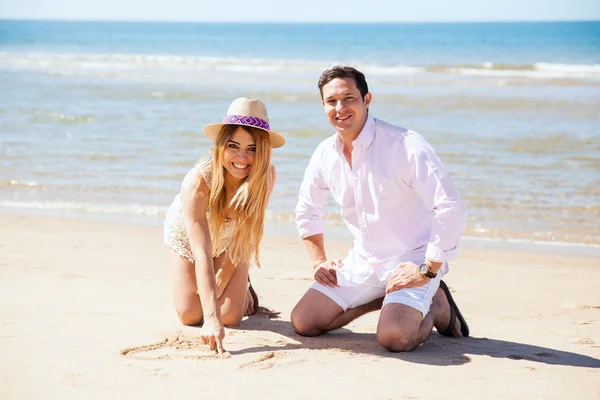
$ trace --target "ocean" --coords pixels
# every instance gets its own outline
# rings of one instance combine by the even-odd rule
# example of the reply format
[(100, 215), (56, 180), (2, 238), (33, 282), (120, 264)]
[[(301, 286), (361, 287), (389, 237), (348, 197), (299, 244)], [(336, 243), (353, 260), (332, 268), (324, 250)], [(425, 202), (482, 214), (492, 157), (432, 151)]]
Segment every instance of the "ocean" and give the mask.
[[(419, 132), (433, 145), (451, 173), (470, 211), (466, 236), (476, 240), (550, 244), (600, 249), (600, 22), (402, 24), (262, 24), (0, 21), (0, 211), (143, 222), (159, 225), (185, 174), (212, 144), (201, 128), (221, 119), (232, 99), (242, 96), (262, 99), (268, 105), (272, 128), (286, 136), (287, 145), (272, 152), (279, 178), (268, 209), (267, 228), (292, 232), (297, 192), (307, 163), (318, 142), (334, 133), (321, 108), (317, 82), (321, 71), (335, 64), (350, 64), (365, 72), (374, 99), (370, 110), (374, 116)], [(332, 232), (343, 230), (337, 206), (330, 201), (325, 217)]]

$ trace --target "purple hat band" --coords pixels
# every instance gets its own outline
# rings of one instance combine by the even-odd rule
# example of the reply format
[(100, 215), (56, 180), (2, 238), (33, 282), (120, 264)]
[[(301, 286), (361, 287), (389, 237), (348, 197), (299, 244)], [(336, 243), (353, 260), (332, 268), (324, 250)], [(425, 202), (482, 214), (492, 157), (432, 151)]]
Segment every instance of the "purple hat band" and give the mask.
[(223, 124), (232, 124), (252, 126), (266, 130), (270, 130), (270, 125), (267, 121), (260, 118), (256, 117), (241, 115), (226, 115), (223, 119)]

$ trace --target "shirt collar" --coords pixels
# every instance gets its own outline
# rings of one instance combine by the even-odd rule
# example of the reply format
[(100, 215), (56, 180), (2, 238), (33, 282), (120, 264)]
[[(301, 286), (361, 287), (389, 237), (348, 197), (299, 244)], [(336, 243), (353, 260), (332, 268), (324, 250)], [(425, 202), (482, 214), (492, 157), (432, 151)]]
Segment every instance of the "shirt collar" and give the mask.
[[(356, 139), (353, 142), (353, 146), (356, 147), (358, 143), (358, 145), (364, 148), (368, 148), (372, 142), (374, 138), (375, 134), (375, 120), (372, 116), (368, 116), (363, 128)], [(337, 150), (341, 150), (343, 147), (343, 142), (340, 135), (336, 133), (336, 139), (333, 144), (334, 148)]]

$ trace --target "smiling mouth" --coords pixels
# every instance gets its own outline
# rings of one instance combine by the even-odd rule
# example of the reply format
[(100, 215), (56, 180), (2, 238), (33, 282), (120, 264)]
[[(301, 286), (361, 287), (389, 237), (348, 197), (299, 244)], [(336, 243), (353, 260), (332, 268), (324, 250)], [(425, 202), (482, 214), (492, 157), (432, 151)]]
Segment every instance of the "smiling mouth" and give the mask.
[(338, 121), (342, 121), (342, 122), (347, 120), (352, 116), (346, 116), (342, 117), (336, 117), (337, 122)]
[(250, 166), (248, 165), (244, 165), (233, 163), (231, 164), (237, 169), (246, 169)]

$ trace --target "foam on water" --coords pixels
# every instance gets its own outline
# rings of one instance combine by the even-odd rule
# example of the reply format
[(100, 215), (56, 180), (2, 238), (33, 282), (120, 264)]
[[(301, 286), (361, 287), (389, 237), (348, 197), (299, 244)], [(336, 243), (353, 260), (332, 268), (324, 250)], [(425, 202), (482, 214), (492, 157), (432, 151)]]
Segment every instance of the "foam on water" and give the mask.
[[(294, 73), (313, 76), (320, 73), (326, 68), (341, 63), (334, 61), (289, 60), (252, 58), (212, 57), (141, 54), (76, 54), (54, 53), (24, 53), (0, 52), (0, 67), (19, 69), (31, 69), (51, 71), (57, 71), (63, 74), (69, 74), (63, 69), (72, 69), (71, 73), (88, 70), (95, 71), (178, 71), (205, 72), (210, 71), (233, 72), (263, 75), (277, 73)], [(370, 75), (383, 76), (412, 75), (422, 73), (444, 73), (471, 76), (540, 78), (570, 78), (577, 79), (600, 78), (600, 64), (589, 65), (571, 64), (557, 64), (540, 62), (526, 65), (516, 65), (496, 64), (489, 62), (473, 65), (385, 65), (358, 61), (351, 63)]]

